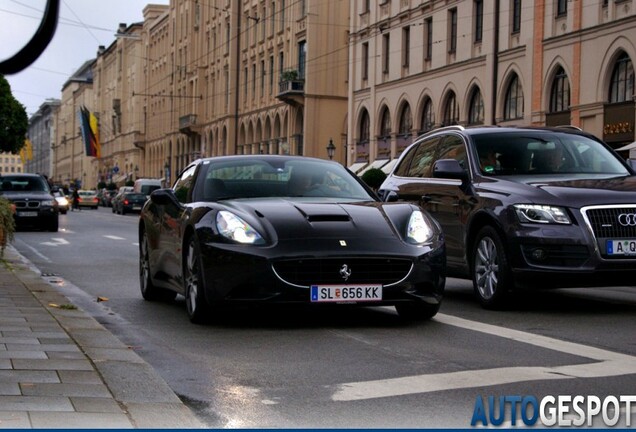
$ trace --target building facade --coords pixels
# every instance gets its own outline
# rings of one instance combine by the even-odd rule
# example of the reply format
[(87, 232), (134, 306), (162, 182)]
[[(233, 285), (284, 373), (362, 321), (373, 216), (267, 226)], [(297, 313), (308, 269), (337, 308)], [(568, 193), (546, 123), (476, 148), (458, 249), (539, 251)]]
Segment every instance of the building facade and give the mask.
[(56, 99), (49, 99), (43, 103), (35, 114), (33, 114), (29, 120), (27, 135), (32, 145), (31, 158), (25, 160), (24, 167), (25, 172), (35, 173), (39, 173), (50, 177), (53, 171), (53, 165), (51, 157), (52, 151), (51, 147), (54, 140), (55, 131), (54, 124), (54, 114), (60, 105), (60, 100)]
[(365, 0), (351, 2), (351, 34), (349, 80), (348, 162), (357, 172), (373, 166), (389, 171), (394, 161), (416, 136), (434, 128), (447, 125), (574, 125), (598, 136), (617, 149), (634, 140), (634, 71), (632, 62), (636, 55), (636, 5), (634, 1), (594, 0), (579, 2), (556, 0), (470, 0), (442, 1), (389, 0), (378, 3)]
[(10, 174), (26, 172), (23, 165), (20, 155), (16, 155), (11, 153), (0, 153), (0, 176)]

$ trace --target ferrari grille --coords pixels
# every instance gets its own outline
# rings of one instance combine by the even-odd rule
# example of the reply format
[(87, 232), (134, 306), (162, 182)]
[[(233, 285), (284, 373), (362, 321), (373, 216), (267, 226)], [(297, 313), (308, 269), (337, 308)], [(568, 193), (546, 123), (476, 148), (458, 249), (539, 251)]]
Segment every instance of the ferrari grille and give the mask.
[(284, 260), (274, 263), (273, 268), (277, 275), (284, 281), (293, 285), (308, 286), (318, 284), (381, 284), (385, 286), (397, 283), (407, 277), (412, 268), (412, 263), (409, 259), (383, 258), (345, 258), (304, 259)]

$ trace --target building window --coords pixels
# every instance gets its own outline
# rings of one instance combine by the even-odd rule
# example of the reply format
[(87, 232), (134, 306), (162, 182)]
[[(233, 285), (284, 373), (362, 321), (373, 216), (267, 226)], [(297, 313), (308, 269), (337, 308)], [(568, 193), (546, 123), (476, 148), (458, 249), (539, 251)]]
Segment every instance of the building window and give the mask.
[(459, 108), (457, 104), (456, 99), (455, 93), (451, 91), (448, 96), (446, 102), (444, 111), (443, 122), (443, 126), (454, 125), (459, 124)]
[(389, 109), (385, 107), (382, 113), (380, 127), (380, 138), (389, 138), (391, 133), (391, 122)]
[(256, 98), (256, 64), (252, 64), (252, 97)]
[(432, 18), (427, 18), (425, 21), (425, 60), (431, 60), (432, 56), (433, 46), (433, 23)]
[(306, 70), (306, 56), (307, 52), (306, 41), (301, 41), (298, 45), (298, 75), (299, 79), (304, 79)]
[(249, 83), (248, 69), (246, 66), (244, 69), (244, 90), (245, 102), (247, 102), (248, 92), (248, 81)]
[(284, 72), (284, 53), (281, 51), (279, 54), (279, 77), (281, 77), (283, 72)]
[(427, 98), (422, 111), (421, 126), (420, 132), (422, 133), (427, 132), (433, 129), (435, 121), (434, 120), (434, 116), (432, 102), (430, 98)]
[(361, 115), (360, 125), (359, 138), (360, 143), (368, 143), (370, 135), (370, 121), (368, 113), (365, 109)]
[(277, 3), (273, 2), (271, 4), (271, 19), (270, 36), (273, 36), (276, 32), (276, 21), (277, 17), (276, 4)]
[(390, 55), (390, 34), (384, 34), (382, 38), (382, 72), (386, 74), (389, 73)]
[(369, 57), (369, 46), (368, 42), (366, 42), (362, 44), (362, 77), (363, 81), (368, 79)]
[(273, 91), (274, 81), (274, 56), (270, 56), (270, 66), (269, 64), (270, 74), (269, 78), (270, 84), (269, 82), (270, 89), (270, 93), (271, 95)]
[(563, 68), (559, 67), (556, 73), (554, 80), (552, 84), (550, 100), (550, 112), (553, 113), (566, 111), (569, 109), (570, 101), (570, 90), (568, 77)]
[(474, 34), (474, 43), (478, 43), (482, 41), (483, 33), (483, 0), (474, 0), (474, 16), (475, 20), (474, 25), (475, 25)]
[(557, 0), (557, 17), (559, 17), (567, 15), (567, 4), (568, 0)]
[(484, 124), (484, 104), (482, 96), (479, 88), (475, 88), (472, 95), (470, 102), (468, 123), (472, 125)]
[(412, 117), (409, 103), (405, 103), (402, 109), (400, 116), (398, 133), (402, 136), (407, 136), (411, 134), (412, 128)]
[(306, 16), (306, 0), (299, 0), (299, 5), (300, 17), (298, 18), (302, 18)]
[(524, 111), (524, 102), (523, 91), (518, 76), (514, 74), (507, 89), (505, 97), (504, 114), (504, 120), (523, 119)]
[(457, 48), (457, 9), (449, 9), (449, 53), (455, 53)]
[(512, 33), (516, 33), (520, 32), (521, 20), (521, 0), (512, 0)]
[(405, 26), (402, 31), (402, 67), (408, 67), (410, 62), (410, 26)]
[(368, 13), (370, 10), (370, 0), (362, 0), (362, 13)]
[(265, 61), (263, 60), (261, 60), (261, 97), (263, 97), (265, 93), (266, 69), (265, 66)]
[(612, 75), (610, 86), (610, 103), (617, 103), (631, 101), (634, 96), (634, 71), (632, 61), (626, 53), (622, 53), (616, 62)]

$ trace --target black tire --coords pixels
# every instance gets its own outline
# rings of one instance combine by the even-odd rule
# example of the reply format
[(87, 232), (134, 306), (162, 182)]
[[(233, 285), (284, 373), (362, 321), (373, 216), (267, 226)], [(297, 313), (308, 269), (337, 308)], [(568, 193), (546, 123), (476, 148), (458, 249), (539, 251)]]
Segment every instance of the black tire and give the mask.
[(121, 215), (124, 215), (126, 212), (124, 207), (122, 207), (121, 211)]
[(59, 221), (58, 217), (54, 217), (56, 218), (50, 222), (48, 226), (48, 231), (53, 232), (58, 232), (59, 228)]
[(157, 288), (152, 282), (151, 277), (148, 242), (147, 234), (144, 231), (140, 245), (139, 272), (141, 293), (143, 298), (148, 301), (153, 301), (157, 300), (166, 301), (170, 301), (175, 299), (177, 293), (172, 291), (161, 288)]
[(485, 226), (478, 233), (471, 250), (471, 268), (474, 291), (482, 306), (487, 309), (496, 309), (504, 307), (514, 286), (514, 282), (507, 258), (504, 244), (498, 232), (492, 226)]
[(197, 245), (193, 235), (189, 240), (186, 250), (183, 273), (183, 281), (186, 305), (188, 315), (191, 322), (197, 324), (203, 324), (209, 321), (210, 308), (205, 296), (205, 290), (202, 277), (201, 266), (201, 262)]
[(113, 207), (115, 206), (111, 207), (111, 212), (114, 213), (115, 213), (115, 207)]
[(436, 304), (430, 304), (422, 302), (410, 302), (406, 303), (400, 303), (395, 306), (397, 312), (401, 319), (408, 321), (424, 321), (429, 320), (437, 314), (440, 307), (440, 303)]

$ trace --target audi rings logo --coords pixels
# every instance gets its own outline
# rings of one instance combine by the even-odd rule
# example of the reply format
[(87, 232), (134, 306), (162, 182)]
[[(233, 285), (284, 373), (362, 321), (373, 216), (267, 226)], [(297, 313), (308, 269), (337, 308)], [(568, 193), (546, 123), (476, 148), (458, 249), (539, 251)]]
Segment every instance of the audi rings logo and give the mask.
[(623, 226), (627, 227), (632, 226), (636, 226), (636, 213), (623, 213), (618, 216), (618, 222)]

